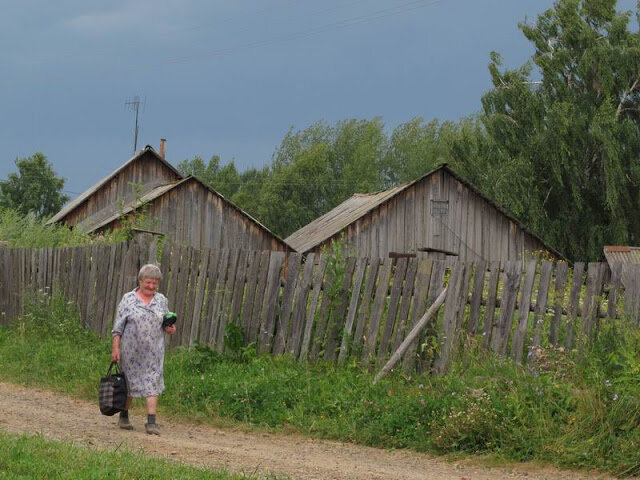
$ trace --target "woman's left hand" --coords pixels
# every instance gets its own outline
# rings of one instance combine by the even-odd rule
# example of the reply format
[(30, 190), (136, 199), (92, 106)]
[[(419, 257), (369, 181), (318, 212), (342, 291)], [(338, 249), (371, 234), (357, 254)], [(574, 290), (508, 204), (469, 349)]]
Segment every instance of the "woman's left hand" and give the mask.
[(176, 331), (177, 329), (175, 325), (172, 325), (164, 327), (164, 331), (168, 334), (173, 335)]

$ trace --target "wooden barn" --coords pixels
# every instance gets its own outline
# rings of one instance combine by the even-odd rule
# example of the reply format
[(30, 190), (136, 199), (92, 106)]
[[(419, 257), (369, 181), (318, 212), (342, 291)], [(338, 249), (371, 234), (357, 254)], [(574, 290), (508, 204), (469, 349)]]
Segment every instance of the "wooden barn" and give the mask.
[(164, 234), (173, 241), (199, 248), (237, 248), (284, 251), (290, 250), (286, 243), (263, 225), (195, 177), (183, 177), (179, 172), (151, 147), (147, 146), (115, 171), (91, 187), (67, 205), (46, 223), (52, 224), (62, 222), (90, 233), (96, 233), (120, 228), (124, 220), (134, 214), (143, 215), (145, 226), (150, 230)]
[(444, 164), (420, 178), (379, 193), (367, 194), (356, 194), (333, 209), (284, 239), (292, 248), (301, 253), (318, 252), (333, 242), (342, 238), (350, 252), (360, 256), (369, 256), (382, 258), (390, 256), (414, 256), (441, 259), (452, 257), (465, 261), (519, 260), (535, 252), (544, 251), (553, 258), (561, 258), (560, 254), (546, 244), (512, 216)]

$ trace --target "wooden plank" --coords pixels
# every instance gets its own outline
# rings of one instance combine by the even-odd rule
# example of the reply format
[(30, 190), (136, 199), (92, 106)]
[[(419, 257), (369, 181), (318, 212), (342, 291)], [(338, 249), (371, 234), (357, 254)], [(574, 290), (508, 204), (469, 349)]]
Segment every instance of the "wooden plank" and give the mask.
[(607, 315), (610, 322), (617, 317), (617, 307), (621, 292), (623, 288), (621, 280), (622, 264), (619, 262), (613, 262), (610, 266), (611, 271), (610, 276), (610, 290), (608, 296), (608, 308)]
[(408, 258), (401, 258), (396, 265), (386, 319), (380, 340), (380, 344), (378, 348), (377, 358), (379, 364), (386, 358), (391, 341), (391, 337), (395, 327), (400, 298), (408, 266)]
[(285, 285), (280, 312), (277, 324), (276, 333), (276, 337), (273, 349), (274, 354), (280, 354), (284, 353), (285, 347), (290, 331), (290, 317), (293, 310), (293, 304), (298, 284), (298, 275), (301, 264), (302, 255), (298, 253), (294, 253), (288, 256), (287, 264)]
[(592, 332), (595, 328), (599, 311), (599, 303), (602, 287), (604, 271), (602, 267), (603, 263), (597, 263), (593, 262), (588, 264), (587, 285), (586, 295), (583, 306), (582, 332), (586, 340), (590, 339)]
[(230, 320), (233, 297), (234, 292), (233, 288), (235, 281), (235, 277), (241, 252), (238, 250), (231, 250), (229, 265), (228, 266), (226, 282), (224, 288), (224, 293), (220, 310), (220, 319), (216, 336), (216, 350), (221, 353), (224, 351), (224, 338), (226, 331), (226, 327)]
[(352, 347), (356, 355), (360, 355), (362, 348), (364, 332), (370, 314), (371, 300), (381, 260), (373, 257), (370, 261), (365, 288), (360, 305), (358, 319), (356, 324)]
[(542, 334), (544, 327), (544, 320), (546, 312), (547, 298), (550, 285), (551, 275), (553, 267), (553, 263), (548, 261), (542, 263), (540, 276), (540, 280), (538, 286), (538, 294), (535, 307), (533, 330), (532, 346), (536, 347), (541, 345)]
[(241, 326), (241, 310), (245, 293), (245, 288), (247, 280), (249, 264), (254, 253), (246, 250), (241, 253), (238, 262), (238, 267), (236, 272), (236, 276), (233, 288), (234, 290), (232, 307), (230, 321), (239, 326)]
[(265, 291), (267, 283), (267, 278), (269, 269), (270, 257), (271, 255), (269, 251), (264, 251), (260, 253), (259, 269), (257, 275), (257, 283), (248, 330), (249, 334), (248, 339), (249, 343), (255, 342), (257, 341), (260, 329), (260, 322), (263, 317), (263, 308), (265, 297)]
[(210, 290), (210, 305), (208, 317), (209, 317), (209, 332), (207, 336), (207, 342), (211, 347), (215, 348), (217, 343), (217, 333), (221, 315), (220, 310), (223, 301), (225, 290), (225, 286), (228, 266), (230, 261), (231, 251), (227, 249), (221, 249), (219, 257), (219, 263), (216, 270), (215, 281), (213, 285), (213, 294)]
[(483, 293), (485, 276), (487, 265), (486, 261), (480, 261), (476, 263), (475, 270), (473, 289), (471, 300), (468, 328), (467, 330), (469, 334), (474, 335), (478, 332), (479, 321), (480, 317), (480, 305), (481, 307)]
[(40, 252), (38, 266), (38, 289), (42, 291), (43, 294), (46, 291), (45, 286), (46, 288), (47, 266), (47, 262), (48, 248), (45, 247), (40, 249)]
[(470, 262), (463, 262), (467, 264), (465, 268), (464, 276), (462, 281), (459, 299), (460, 304), (456, 318), (456, 329), (461, 331), (464, 320), (466, 306), (470, 299), (469, 292), (470, 284), (473, 271), (473, 264)]
[(573, 275), (568, 310), (566, 345), (567, 349), (571, 350), (573, 346), (576, 319), (578, 312), (580, 291), (582, 286), (585, 263), (581, 262), (575, 262), (573, 270)]
[(505, 265), (504, 279), (502, 293), (499, 319), (495, 329), (492, 334), (491, 349), (502, 357), (506, 355), (507, 348), (512, 326), (518, 291), (520, 286), (521, 270), (521, 263), (518, 261), (508, 261)]
[(112, 272), (112, 281), (110, 285), (110, 298), (107, 305), (109, 325), (112, 325), (116, 314), (117, 308), (125, 292), (120, 291), (118, 288), (123, 263), (126, 252), (126, 242), (122, 242), (118, 244), (114, 253), (114, 262)]
[[(79, 251), (79, 247), (71, 247), (71, 258), (67, 292), (67, 299), (77, 307), (78, 276)], [(26, 288), (25, 279), (26, 271), (25, 267), (26, 267), (24, 255), (27, 249), (21, 249), (21, 259), (22, 265), (21, 272), (22, 274), (21, 289)]]
[(330, 292), (335, 272), (330, 265), (331, 260), (329, 259), (327, 263), (327, 268), (322, 287), (322, 298), (317, 321), (313, 334), (311, 348), (309, 355), (309, 359), (313, 361), (317, 360), (320, 352), (324, 346), (325, 342), (326, 327), (328, 323), (328, 319), (330, 314), (330, 309), (331, 297)]
[(52, 248), (52, 269), (50, 281), (50, 287), (49, 294), (53, 296), (58, 288), (59, 275), (60, 265), (59, 267), (61, 248)]
[(361, 294), (362, 286), (369, 258), (359, 257), (355, 269), (355, 279), (351, 291), (350, 300), (339, 352), (338, 359), (338, 364), (343, 365), (348, 357), (358, 305)]
[(555, 288), (554, 315), (550, 323), (549, 336), (549, 341), (551, 345), (555, 345), (558, 343), (559, 333), (559, 329), (563, 310), (566, 282), (567, 284), (567, 263), (563, 261), (557, 262), (555, 273)]
[(91, 269), (91, 255), (92, 247), (82, 247), (81, 256), (81, 273), (79, 276), (81, 283), (78, 292), (78, 306), (80, 311), (81, 321), (86, 329), (91, 327), (91, 325), (87, 313), (89, 299), (93, 294), (94, 284), (94, 280), (90, 279)]
[(519, 363), (522, 361), (526, 336), (528, 327), (531, 300), (536, 272), (537, 266), (537, 260), (532, 260), (526, 265), (525, 277), (522, 289), (518, 314), (518, 324), (514, 333), (513, 342), (511, 350), (511, 355), (512, 359)]
[(96, 324), (96, 320), (94, 300), (95, 296), (100, 293), (96, 291), (97, 275), (99, 260), (99, 252), (100, 247), (94, 244), (92, 247), (88, 247), (90, 254), (89, 273), (87, 287), (87, 298), (84, 310), (84, 318), (86, 318), (86, 322), (91, 331), (99, 333), (99, 325)]
[(270, 259), (269, 268), (265, 293), (265, 297), (264, 316), (261, 320), (261, 325), (258, 348), (259, 353), (271, 352), (275, 330), (275, 319), (279, 297), (280, 279), (282, 268), (284, 264), (285, 256), (284, 252), (272, 252)]
[(462, 287), (466, 266), (464, 262), (457, 262), (453, 268), (451, 274), (446, 297), (441, 332), (438, 339), (440, 350), (434, 361), (433, 370), (435, 374), (442, 374), (446, 372), (455, 355), (455, 348), (457, 344), (459, 336), (459, 329), (456, 333), (456, 321), (461, 303), (459, 299), (462, 292)]
[(208, 267), (211, 255), (210, 249), (203, 249), (202, 252), (197, 277), (197, 283), (195, 289), (195, 298), (193, 304), (193, 310), (191, 328), (189, 335), (188, 345), (191, 346), (199, 339), (199, 333), (202, 325), (205, 321), (202, 316), (205, 298), (205, 290), (207, 278)]
[[(117, 280), (113, 280), (117, 282), (117, 289), (118, 295), (121, 299), (125, 291), (125, 282), (127, 261), (129, 260), (129, 256), (130, 250), (133, 246), (132, 242), (123, 242), (122, 247), (122, 252), (118, 259), (119, 263), (117, 270), (118, 275)], [(73, 265), (73, 259), (72, 262)]]
[(208, 253), (207, 267), (204, 273), (204, 287), (203, 300), (200, 325), (198, 330), (197, 341), (202, 345), (208, 345), (209, 341), (209, 334), (212, 320), (211, 315), (213, 304), (216, 294), (216, 277), (218, 270), (218, 264), (220, 257), (220, 250), (208, 248), (206, 250)]
[(180, 332), (170, 337), (170, 346), (176, 346), (181, 345), (184, 330), (189, 330), (190, 320), (188, 317), (187, 302), (189, 287), (189, 282), (192, 258), (196, 250), (191, 246), (186, 245), (181, 247), (181, 256), (177, 280), (176, 293), (174, 300), (174, 305), (175, 311), (182, 320), (182, 324), (178, 326)]
[(315, 255), (311, 253), (307, 255), (301, 282), (298, 286), (292, 318), (292, 323), (291, 334), (286, 344), (286, 351), (290, 354), (297, 358), (300, 352), (301, 345), (304, 327), (304, 320), (307, 308), (308, 298), (313, 277)]
[(401, 295), (402, 297), (393, 338), (392, 351), (396, 351), (406, 336), (409, 332), (410, 319), (409, 315), (410, 313), (411, 303), (414, 292), (414, 287), (419, 261), (412, 257), (408, 262), (407, 270)]
[(485, 313), (483, 327), (483, 343), (485, 347), (489, 347), (491, 340), (491, 335), (493, 331), (495, 320), (495, 314), (497, 295), (498, 284), (500, 276), (500, 261), (492, 261), (490, 264), (490, 271), (487, 290), (487, 302), (485, 308)]
[(162, 254), (159, 267), (163, 275), (162, 292), (166, 294), (168, 286), (168, 280), (170, 269), (172, 243), (165, 241), (162, 246)]
[(164, 283), (165, 291), (169, 306), (169, 310), (177, 312), (176, 303), (176, 298), (178, 285), (178, 277), (181, 261), (182, 248), (178, 244), (174, 243), (166, 243), (164, 247), (163, 262), (167, 261), (167, 266), (164, 275), (165, 280)]
[[(413, 329), (421, 317), (428, 308), (433, 303), (444, 287), (444, 278), (446, 270), (445, 262), (426, 259), (419, 263), (416, 279), (413, 307), (411, 313), (407, 333)], [(413, 371), (419, 356), (420, 341), (409, 346), (403, 358), (403, 371), (408, 372)], [(422, 339), (433, 334), (433, 329), (428, 329), (421, 334)], [(436, 321), (439, 309), (435, 312), (432, 324)]]
[(392, 266), (391, 259), (386, 259), (379, 274), (370, 321), (366, 332), (366, 336), (363, 349), (362, 360), (368, 363), (374, 358), (376, 346), (378, 340), (380, 321), (383, 313), (389, 287), (389, 282)]
[(308, 355), (311, 342), (314, 323), (316, 310), (323, 282), (325, 270), (328, 260), (328, 256), (324, 254), (320, 254), (318, 260), (314, 276), (312, 288), (311, 301), (306, 316), (302, 343), (299, 357), (301, 361), (307, 360)]
[(106, 290), (106, 284), (109, 266), (109, 247), (106, 245), (98, 245), (95, 254), (93, 261), (95, 262), (95, 290), (89, 306), (90, 315), (93, 320), (92, 323), (94, 332), (99, 335), (103, 334), (102, 329), (104, 308), (103, 304)]
[(113, 291), (114, 289), (114, 274), (118, 249), (118, 245), (109, 245), (104, 256), (108, 255), (108, 263), (103, 273), (106, 279), (103, 289), (104, 294), (100, 301), (98, 308), (101, 310), (101, 317), (100, 321), (101, 325), (100, 332), (102, 336), (108, 336), (114, 318), (111, 314), (112, 310), (116, 306), (112, 304), (115, 303)]
[(346, 312), (349, 301), (349, 293), (356, 262), (355, 257), (349, 257), (346, 262), (343, 281), (337, 296), (337, 303), (331, 313), (330, 320), (327, 327), (326, 342), (324, 354), (325, 361), (333, 362), (336, 360), (339, 340), (339, 332), (344, 325)]
[(240, 323), (247, 344), (251, 343), (251, 320), (252, 316), (254, 299), (258, 281), (258, 274), (261, 258), (260, 252), (252, 251), (249, 255), (247, 262), (248, 266), (245, 295), (243, 299), (242, 316)]

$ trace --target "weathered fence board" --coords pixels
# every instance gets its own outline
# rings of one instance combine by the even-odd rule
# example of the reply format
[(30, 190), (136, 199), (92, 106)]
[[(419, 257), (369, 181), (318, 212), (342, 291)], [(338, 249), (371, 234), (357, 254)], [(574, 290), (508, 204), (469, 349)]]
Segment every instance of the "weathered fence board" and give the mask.
[(511, 357), (517, 362), (522, 362), (523, 352), (528, 327), (530, 308), (537, 263), (536, 261), (531, 261), (527, 264), (524, 282), (522, 287), (520, 303), (518, 315), (518, 322), (514, 334), (511, 353)]
[(551, 321), (549, 329), (549, 340), (550, 344), (555, 345), (558, 343), (560, 324), (562, 315), (562, 305), (564, 304), (565, 290), (567, 279), (567, 263), (563, 261), (557, 263), (556, 268), (555, 292), (554, 315)]
[(303, 361), (307, 360), (311, 343), (317, 305), (319, 300), (324, 277), (325, 269), (327, 264), (328, 258), (326, 255), (321, 254), (319, 257), (315, 275), (313, 281), (311, 301), (308, 309), (306, 313), (305, 323), (302, 343), (299, 358)]
[(496, 303), (498, 286), (500, 275), (500, 262), (494, 260), (490, 265), (490, 273), (487, 287), (488, 291), (484, 317), (483, 330), (484, 339), (483, 342), (486, 347), (490, 346), (492, 332), (494, 325)]
[[(448, 282), (448, 290), (441, 314), (436, 314), (404, 355), (402, 368), (445, 372), (464, 342), (462, 335), (483, 332), (483, 346), (521, 363), (528, 346), (554, 345), (562, 342), (571, 349), (576, 341), (580, 347), (597, 333), (600, 319), (614, 320), (623, 312), (638, 321), (640, 302), (634, 296), (640, 295), (640, 269), (629, 266), (577, 262), (571, 269), (565, 262), (498, 262), (471, 264), (402, 258), (397, 261), (361, 258), (330, 259), (329, 255), (302, 255), (229, 249), (200, 251), (190, 247), (165, 243), (159, 256), (157, 243), (135, 241), (127, 243), (83, 247), (30, 249), (0, 248), (0, 324), (5, 325), (24, 312), (26, 298), (44, 305), (50, 295), (63, 295), (77, 307), (83, 325), (107, 337), (120, 299), (135, 283), (139, 266), (159, 258), (165, 278), (161, 288), (168, 296), (170, 308), (179, 314), (178, 334), (172, 337), (170, 346), (193, 345), (196, 341), (224, 352), (226, 334), (231, 323), (240, 328), (245, 346), (254, 343), (260, 353), (287, 354), (302, 361), (320, 359), (341, 364), (354, 357), (369, 366), (379, 365), (392, 355)], [(422, 352), (419, 345), (437, 345), (436, 351)]]

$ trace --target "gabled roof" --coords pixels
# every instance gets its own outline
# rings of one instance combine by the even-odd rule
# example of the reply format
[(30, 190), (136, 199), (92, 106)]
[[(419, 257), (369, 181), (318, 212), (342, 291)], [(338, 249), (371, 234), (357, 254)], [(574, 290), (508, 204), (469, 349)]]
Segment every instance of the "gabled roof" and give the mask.
[(110, 180), (123, 170), (129, 165), (134, 162), (143, 155), (149, 153), (156, 157), (157, 160), (162, 163), (176, 174), (179, 179), (184, 177), (168, 162), (159, 155), (151, 146), (147, 145), (145, 148), (138, 152), (126, 162), (113, 172), (89, 188), (64, 207), (56, 214), (46, 222), (47, 225), (55, 223), (61, 220), (78, 207)]
[(225, 203), (234, 209), (284, 245), (287, 250), (291, 248), (285, 241), (239, 207), (196, 177), (192, 176), (188, 176), (180, 180), (167, 184), (156, 187), (148, 192), (138, 199), (134, 199), (129, 203), (98, 222), (85, 228), (81, 222), (80, 226), (88, 233), (95, 231), (108, 225), (119, 218), (131, 213), (134, 209), (145, 203), (153, 202), (155, 200), (181, 185), (191, 182), (194, 182), (218, 197)]
[(381, 192), (369, 194), (361, 194), (357, 193), (331, 210), (287, 237), (285, 241), (298, 252), (303, 253), (308, 251), (332, 237), (357, 220), (410, 186), (414, 182), (410, 182)]
[(369, 194), (355, 194), (351, 197), (317, 219), (287, 237), (285, 241), (298, 252), (305, 253), (328, 240), (350, 225), (390, 200), (397, 195), (441, 170), (445, 171), (519, 226), (523, 230), (537, 240), (549, 250), (560, 258), (565, 258), (559, 252), (552, 248), (494, 201), (485, 195), (468, 181), (460, 176), (445, 163), (417, 179), (380, 192)]

